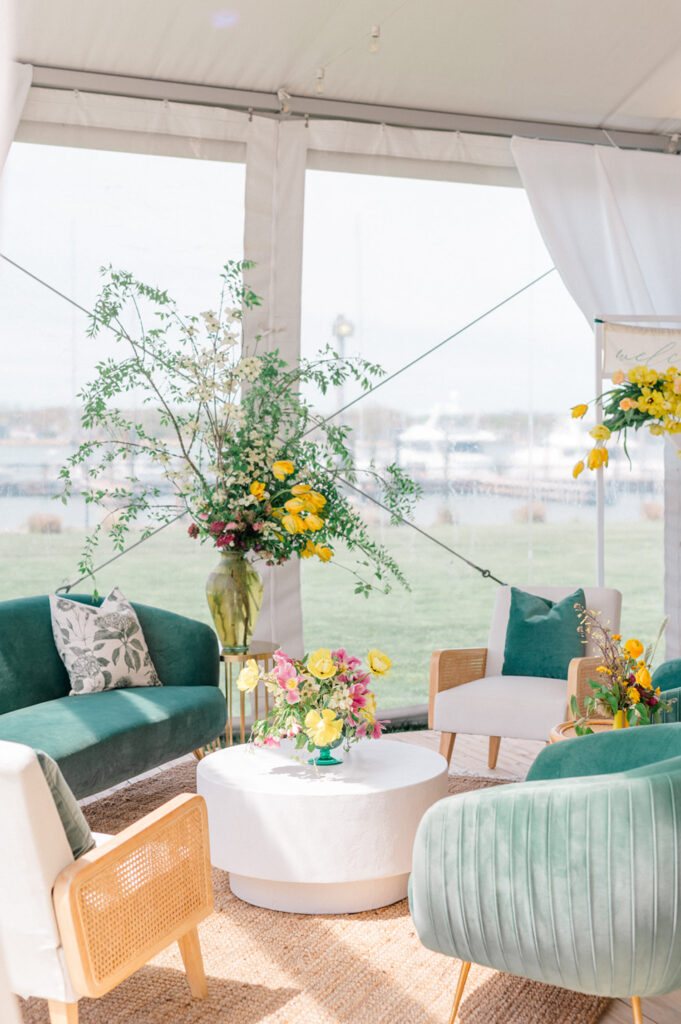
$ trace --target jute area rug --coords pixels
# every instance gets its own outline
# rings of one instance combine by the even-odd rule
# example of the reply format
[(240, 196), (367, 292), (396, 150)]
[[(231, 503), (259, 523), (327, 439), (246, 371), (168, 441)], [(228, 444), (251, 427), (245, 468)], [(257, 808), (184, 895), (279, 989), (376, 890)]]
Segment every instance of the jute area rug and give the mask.
[[(227, 873), (214, 869), (215, 913), (198, 927), (210, 993), (204, 1002), (190, 998), (177, 946), (167, 950), (109, 994), (97, 1000), (80, 1000), (80, 1024), (447, 1024), (460, 962), (424, 949), (414, 931), (406, 900), (387, 908), (346, 916), (318, 916), (283, 914), (251, 906), (231, 895)], [(473, 966), (457, 1020), (462, 1024), (595, 1024), (610, 1000), (589, 997)], [(185, 762), (132, 785), (84, 808), (93, 831), (115, 833), (180, 792), (195, 792), (196, 763)], [(49, 1024), (45, 1000), (32, 999), (21, 1003), (25, 1024)], [(469, 776), (450, 776), (451, 794), (501, 783)]]

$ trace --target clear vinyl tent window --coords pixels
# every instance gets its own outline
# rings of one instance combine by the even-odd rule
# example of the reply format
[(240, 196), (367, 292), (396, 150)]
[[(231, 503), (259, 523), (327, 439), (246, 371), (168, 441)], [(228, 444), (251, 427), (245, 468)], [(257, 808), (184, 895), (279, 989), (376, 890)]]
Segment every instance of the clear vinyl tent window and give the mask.
[[(99, 266), (110, 263), (168, 291), (188, 313), (215, 308), (219, 295), (221, 266), (243, 254), (245, 167), (242, 163), (14, 142), (3, 173), (0, 197), (0, 250), (90, 310), (100, 287)], [(44, 593), (77, 576), (77, 560), (85, 533), (103, 514), (77, 498), (65, 506), (55, 500), (58, 468), (82, 438), (77, 393), (91, 375), (96, 362), (120, 351), (104, 331), (94, 341), (86, 338), (87, 316), (4, 262), (0, 266), (0, 316), (3, 362), (0, 396), (0, 600)], [(207, 622), (211, 621), (202, 590), (216, 553), (190, 540), (183, 520), (124, 557), (96, 577), (100, 592), (119, 584), (131, 599), (173, 610)], [(100, 551), (102, 561), (111, 551), (105, 542)]]
[[(344, 414), (353, 431), (358, 464), (398, 462), (420, 482), (425, 493), (416, 510), (415, 523), (505, 581), (516, 584), (594, 585), (596, 575), (595, 483), (593, 473), (572, 479), (572, 467), (588, 448), (588, 423), (571, 420), (570, 406), (593, 397), (593, 333), (555, 273)], [(523, 190), (515, 188), (307, 170), (303, 280), (302, 353), (309, 356), (329, 340), (382, 365), (389, 374), (552, 266)], [(395, 587), (390, 595), (357, 599), (350, 575), (310, 560), (301, 565), (305, 648), (342, 645), (359, 655), (375, 645), (392, 655), (395, 670), (377, 688), (380, 708), (423, 705), (427, 697), (430, 653), (437, 648), (485, 646), (496, 586), (406, 526), (391, 526), (387, 517), (368, 502), (361, 505), (376, 536), (394, 552), (412, 585), (411, 594)], [(662, 608), (662, 528), (656, 511), (662, 471), (635, 464), (624, 485), (619, 483), (619, 456), (617, 478), (608, 483), (606, 582), (624, 590), (624, 627), (644, 631)], [(643, 567), (649, 601), (644, 621), (634, 616), (638, 583), (625, 568), (626, 536), (631, 550), (639, 536), (650, 554)], [(356, 395), (343, 392), (320, 399), (319, 410), (328, 414)]]

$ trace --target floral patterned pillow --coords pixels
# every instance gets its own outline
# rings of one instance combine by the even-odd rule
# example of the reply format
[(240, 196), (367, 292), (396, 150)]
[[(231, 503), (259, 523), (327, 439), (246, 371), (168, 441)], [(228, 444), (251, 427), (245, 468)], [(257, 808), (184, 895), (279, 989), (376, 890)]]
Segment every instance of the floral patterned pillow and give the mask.
[(162, 685), (151, 660), (139, 621), (131, 605), (118, 588), (114, 588), (98, 608), (55, 595), (50, 596), (53, 635), (58, 652), (69, 674), (71, 685), (70, 695), (87, 694), (111, 689)]

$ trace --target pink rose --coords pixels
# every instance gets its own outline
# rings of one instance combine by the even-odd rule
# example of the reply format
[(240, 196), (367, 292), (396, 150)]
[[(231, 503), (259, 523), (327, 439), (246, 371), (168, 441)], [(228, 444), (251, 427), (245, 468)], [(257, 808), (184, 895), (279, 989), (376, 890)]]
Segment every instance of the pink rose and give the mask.
[(300, 700), (300, 692), (296, 689), (289, 690), (286, 694), (286, 700), (288, 704), (292, 705), (297, 704)]

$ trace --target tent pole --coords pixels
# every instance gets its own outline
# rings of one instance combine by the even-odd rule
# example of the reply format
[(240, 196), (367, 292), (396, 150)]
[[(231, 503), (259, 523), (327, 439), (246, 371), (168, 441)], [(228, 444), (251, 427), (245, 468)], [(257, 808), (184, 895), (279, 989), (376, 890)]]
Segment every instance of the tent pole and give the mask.
[[(596, 564), (597, 586), (602, 588), (605, 584), (605, 484), (603, 467), (599, 467), (596, 472)], [(602, 320), (596, 320), (594, 333), (595, 343), (595, 384), (597, 400), (595, 406), (597, 422), (601, 422), (603, 414), (603, 408), (600, 398), (603, 386), (603, 324)]]

